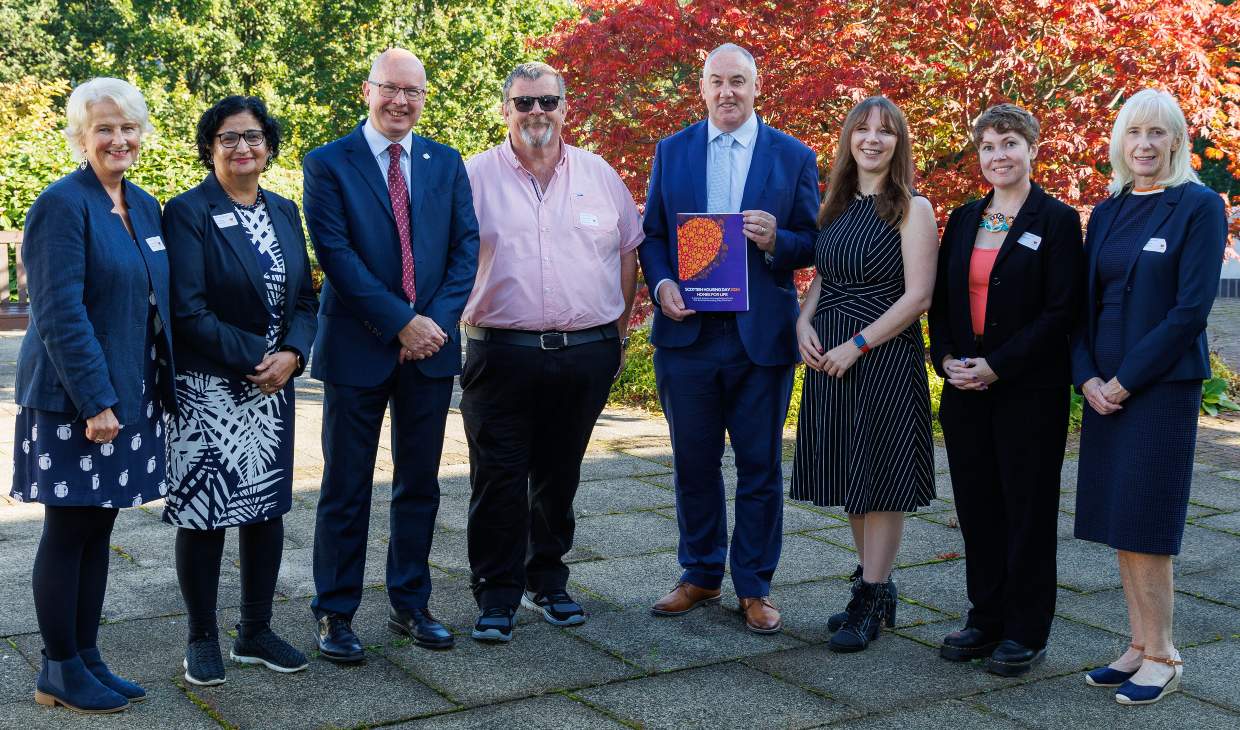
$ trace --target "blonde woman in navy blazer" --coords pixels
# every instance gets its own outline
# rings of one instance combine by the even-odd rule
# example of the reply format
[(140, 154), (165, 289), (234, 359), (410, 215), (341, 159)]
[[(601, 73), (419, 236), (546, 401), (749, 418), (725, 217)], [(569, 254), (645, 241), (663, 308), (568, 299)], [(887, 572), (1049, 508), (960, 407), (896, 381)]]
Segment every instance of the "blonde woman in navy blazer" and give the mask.
[(119, 509), (161, 498), (165, 490), (163, 412), (173, 409), (168, 267), (158, 201), (124, 178), (151, 127), (145, 102), (136, 88), (119, 79), (95, 78), (77, 87), (68, 98), (65, 135), (81, 168), (51, 185), (39, 196), (27, 214), (23, 249), (31, 301), (31, 319), (17, 359), (13, 498), (44, 503), (44, 528), (33, 566), (35, 610), (44, 643), (43, 668), (36, 682), (35, 701), (90, 713), (115, 712), (146, 696), (142, 688), (109, 672), (96, 643), (107, 578), (110, 534)]
[(1080, 215), (1073, 208), (1046, 194), (1030, 177), (1038, 149), (1039, 122), (1028, 112), (1012, 104), (1000, 104), (985, 111), (974, 125), (974, 139), (984, 177), (993, 187), (989, 195), (953, 210), (944, 232), (929, 326), (933, 364), (945, 382), (940, 411), (960, 527), (965, 542), (967, 591), (972, 605), (964, 628), (944, 637), (939, 655), (954, 662), (982, 658), (988, 670), (1007, 677), (1022, 674), (1043, 658), (1052, 623), (1057, 592), (1055, 555), (1060, 482), (1070, 407), (1069, 335), (1080, 307), (1083, 261)]
[(1085, 676), (1091, 686), (1118, 687), (1114, 698), (1122, 704), (1149, 704), (1178, 689), (1183, 664), (1172, 643), (1173, 574), (1171, 557), (1180, 551), (1188, 501), (1202, 380), (1210, 375), (1205, 327), (1218, 284), (1227, 232), (1223, 203), (1217, 194), (1200, 184), (1190, 165), (1191, 150), (1184, 116), (1173, 96), (1150, 88), (1131, 97), (1120, 110), (1111, 136), (1112, 196), (1093, 210), (1086, 238), (1088, 269), (1084, 316), (1073, 339), (1073, 379), (1087, 400), (1081, 437), (1075, 536), (1116, 548), (1132, 633), (1131, 645), (1119, 659)]

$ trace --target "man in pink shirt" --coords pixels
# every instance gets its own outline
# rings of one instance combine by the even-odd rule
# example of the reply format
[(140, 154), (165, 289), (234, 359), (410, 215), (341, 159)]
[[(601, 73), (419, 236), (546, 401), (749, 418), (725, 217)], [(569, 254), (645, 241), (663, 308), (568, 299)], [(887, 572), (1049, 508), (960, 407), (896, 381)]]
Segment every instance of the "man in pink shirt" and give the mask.
[(479, 265), (475, 285), (462, 316), (468, 337), (461, 406), (470, 452), (472, 493), (468, 524), (471, 584), (481, 612), (471, 636), (481, 641), (510, 641), (517, 605), (540, 611), (548, 622), (562, 627), (584, 623), (584, 610), (565, 592), (569, 570), (561, 558), (571, 549), (574, 530), (573, 502), (589, 437), (621, 365), (636, 279), (636, 249), (644, 237), (634, 200), (616, 173), (602, 158), (561, 141), (566, 112), (564, 80), (556, 70), (543, 63), (525, 63), (514, 68), (503, 85), (502, 112), (510, 133), (503, 143), (472, 158), (466, 165), (480, 227)]

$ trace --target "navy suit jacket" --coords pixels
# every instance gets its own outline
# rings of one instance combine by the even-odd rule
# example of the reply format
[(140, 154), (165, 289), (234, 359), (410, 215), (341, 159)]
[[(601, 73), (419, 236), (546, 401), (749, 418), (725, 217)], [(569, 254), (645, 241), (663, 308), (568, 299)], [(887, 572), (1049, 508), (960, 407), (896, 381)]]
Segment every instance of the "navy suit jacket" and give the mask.
[[(928, 319), (933, 366), (940, 376), (946, 377), (941, 361), (949, 354), (957, 358), (983, 356), (999, 378), (996, 387), (1066, 386), (1070, 383), (1069, 338), (1080, 310), (1084, 256), (1079, 212), (1045, 193), (1041, 187), (1034, 183), (995, 257), (987, 294), (983, 351), (978, 351), (973, 334), (969, 287), (970, 264), (981, 217), (993, 199), (993, 193), (953, 210), (949, 218), (941, 243), (934, 297)], [(1036, 249), (1018, 243), (1025, 234), (1038, 235), (1041, 239)]]
[[(154, 291), (166, 352), (171, 353), (168, 261), (162, 237), (159, 202), (130, 181), (124, 181), (124, 195), (135, 237), (130, 236), (119, 216), (111, 212), (114, 204), (91, 168), (85, 167), (57, 181), (44, 190), (27, 213), (23, 239), (23, 254), (31, 303), (31, 321), (19, 351), (16, 379), (16, 403), (24, 407), (74, 414), (76, 418), (90, 418), (110, 407), (122, 425), (134, 424), (142, 414), (143, 382), (150, 292)], [(172, 358), (160, 366), (158, 392), (165, 410), (175, 412)]]
[(370, 388), (384, 381), (397, 366), (400, 347), (398, 333), (418, 313), (433, 319), (448, 336), (448, 342), (431, 357), (413, 362), (427, 377), (450, 377), (460, 372), (459, 319), (475, 279), (479, 239), (470, 186), (461, 155), (454, 149), (413, 134), (410, 165), (411, 221), (417, 298), (412, 312), (403, 293), (400, 243), (386, 183), (359, 126), (350, 134), (309, 152), (304, 159), (304, 212), (314, 249), (325, 276), (319, 312), (319, 329), (313, 346), (312, 376), (327, 382)]
[[(1121, 309), (1123, 360), (1115, 376), (1130, 393), (1156, 383), (1209, 378), (1211, 374), (1205, 328), (1217, 289), (1228, 232), (1223, 203), (1218, 194), (1198, 183), (1188, 183), (1165, 190), (1139, 236), (1144, 242), (1157, 237), (1165, 241), (1165, 251), (1137, 250), (1130, 259)], [(1097, 281), (1098, 253), (1128, 192), (1099, 203), (1091, 215), (1086, 236), (1087, 275), (1084, 313), (1072, 340), (1073, 381), (1078, 387), (1100, 374), (1093, 358), (1098, 311), (1103, 293)]]
[[(816, 218), (819, 203), (817, 162), (813, 151), (794, 138), (760, 122), (742, 199), (741, 210), (759, 209), (773, 214), (777, 223), (776, 246), (770, 261), (753, 242), (748, 242), (749, 311), (737, 313), (737, 327), (748, 357), (757, 364), (767, 366), (796, 364), (799, 360), (794, 327), (798, 313), (798, 297), (793, 281), (793, 270), (812, 264), (817, 231)], [(666, 278), (678, 283), (676, 224), (677, 214), (707, 211), (707, 121), (701, 121), (659, 142), (656, 148), (643, 222), (645, 239), (638, 250), (644, 276), (653, 300), (655, 286)], [(694, 314), (679, 323), (663, 315), (655, 301), (651, 340), (656, 347), (684, 347), (695, 343), (700, 332), (700, 316)]]
[[(169, 201), (164, 210), (164, 226), (171, 267), (175, 346), (180, 368), (230, 378), (252, 375), (267, 350), (266, 336), (269, 318), (266, 306), (266, 287), (250, 237), (235, 215), (236, 224), (221, 228), (213, 216), (234, 214), (234, 207), (212, 172), (199, 185)], [(296, 204), (264, 189), (267, 210), (282, 254), (286, 273), (285, 334), (280, 346), (292, 349), (306, 362), (314, 339), (318, 302), (313, 289), (305, 240)]]

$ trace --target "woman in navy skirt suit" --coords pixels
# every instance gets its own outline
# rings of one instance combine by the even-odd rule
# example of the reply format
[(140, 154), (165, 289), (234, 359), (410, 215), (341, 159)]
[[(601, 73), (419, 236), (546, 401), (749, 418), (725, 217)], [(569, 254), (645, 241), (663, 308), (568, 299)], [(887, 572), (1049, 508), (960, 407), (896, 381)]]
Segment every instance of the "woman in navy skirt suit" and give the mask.
[(68, 99), (66, 137), (82, 167), (46, 188), (27, 213), (23, 246), (31, 303), (30, 325), (20, 347), (17, 368), (13, 498), (45, 505), (44, 529), (32, 568), (35, 609), (44, 644), (43, 668), (36, 682), (35, 700), (44, 705), (62, 705), (81, 712), (115, 712), (144, 697), (144, 689), (109, 672), (96, 644), (108, 573), (109, 537), (119, 509), (158, 499), (166, 492), (163, 413), (174, 408), (170, 321), (169, 276), (158, 202), (123, 176), (137, 158), (144, 133), (152, 129), (143, 97), (133, 86), (119, 79), (96, 78), (77, 87)]
[(1119, 659), (1086, 675), (1092, 686), (1117, 687), (1115, 699), (1122, 704), (1149, 704), (1178, 688), (1183, 664), (1172, 643), (1173, 574), (1171, 557), (1180, 551), (1190, 487), (1202, 379), (1210, 376), (1205, 327), (1218, 284), (1227, 229), (1221, 197), (1201, 184), (1192, 169), (1185, 118), (1174, 97), (1150, 88), (1131, 97), (1120, 110), (1111, 136), (1112, 196), (1094, 208), (1085, 241), (1088, 267), (1085, 313), (1072, 340), (1073, 380), (1087, 400), (1081, 437), (1075, 536), (1116, 548), (1132, 633), (1131, 645)]

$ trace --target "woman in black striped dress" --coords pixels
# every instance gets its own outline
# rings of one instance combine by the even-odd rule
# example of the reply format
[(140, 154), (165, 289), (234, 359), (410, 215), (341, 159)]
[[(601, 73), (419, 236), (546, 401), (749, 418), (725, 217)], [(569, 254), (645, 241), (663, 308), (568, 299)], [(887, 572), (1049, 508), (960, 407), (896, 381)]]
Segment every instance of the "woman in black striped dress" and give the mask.
[(807, 365), (790, 496), (824, 506), (841, 506), (847, 511), (861, 565), (846, 612), (831, 622), (840, 625), (829, 644), (834, 651), (861, 651), (876, 637), (881, 622), (895, 623), (895, 586), (889, 577), (902, 534), (904, 513), (929, 504), (935, 493), (928, 385), (919, 319), (931, 302), (936, 267), (937, 231), (931, 204), (913, 191), (913, 168), (906, 121), (900, 110), (885, 97), (869, 97), (847, 115), (819, 217), (820, 232), (816, 246), (816, 275), (807, 294), (797, 326), (799, 349)]

